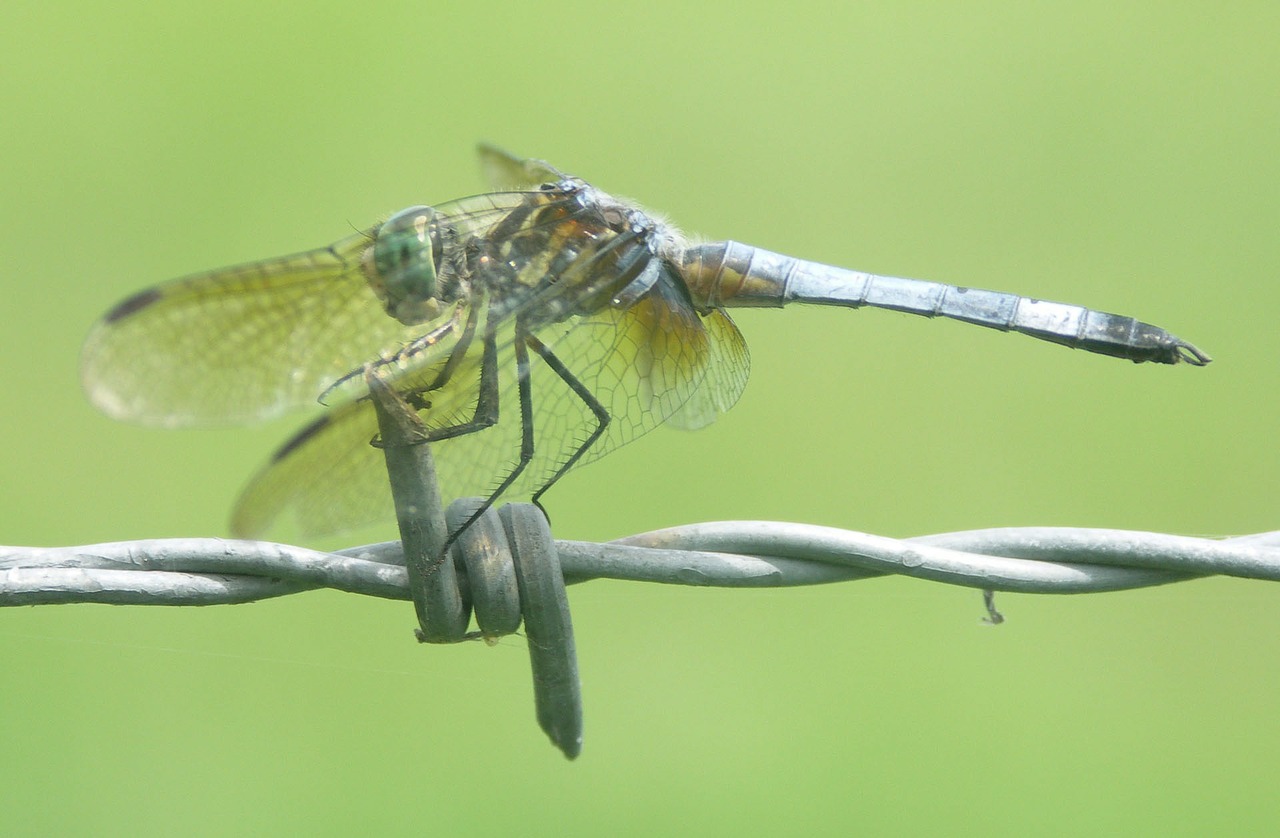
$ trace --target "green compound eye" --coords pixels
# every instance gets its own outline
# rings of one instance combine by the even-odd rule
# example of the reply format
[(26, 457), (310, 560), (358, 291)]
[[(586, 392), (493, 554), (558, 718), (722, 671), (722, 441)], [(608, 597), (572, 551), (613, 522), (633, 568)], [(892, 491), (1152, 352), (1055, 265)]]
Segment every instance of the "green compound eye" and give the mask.
[(373, 246), (374, 266), (385, 290), (387, 312), (405, 322), (408, 312), (421, 310), (423, 304), (435, 297), (437, 290), (437, 277), (434, 259), (432, 234), (435, 228), (436, 214), (432, 208), (425, 206), (415, 206), (396, 213), (379, 228)]

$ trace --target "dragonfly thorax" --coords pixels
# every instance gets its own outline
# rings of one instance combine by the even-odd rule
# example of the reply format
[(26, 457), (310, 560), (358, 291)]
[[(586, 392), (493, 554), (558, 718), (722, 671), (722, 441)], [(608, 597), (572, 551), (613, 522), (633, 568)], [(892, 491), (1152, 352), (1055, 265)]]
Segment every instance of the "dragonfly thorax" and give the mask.
[(599, 256), (609, 253), (609, 270), (600, 271), (600, 288), (584, 295), (585, 301), (594, 299), (599, 295), (606, 296), (608, 305), (625, 310), (651, 290), (665, 266), (677, 264), (684, 242), (678, 232), (664, 221), (633, 202), (615, 197), (588, 185), (582, 183), (577, 189), (578, 202), (600, 225), (592, 234), (595, 252)]
[(414, 206), (397, 213), (376, 229), (372, 242), (362, 256), (362, 268), (371, 288), (382, 303), (388, 315), (406, 325), (417, 325), (434, 319), (442, 312), (437, 269), (441, 254), (437, 213), (429, 206)]

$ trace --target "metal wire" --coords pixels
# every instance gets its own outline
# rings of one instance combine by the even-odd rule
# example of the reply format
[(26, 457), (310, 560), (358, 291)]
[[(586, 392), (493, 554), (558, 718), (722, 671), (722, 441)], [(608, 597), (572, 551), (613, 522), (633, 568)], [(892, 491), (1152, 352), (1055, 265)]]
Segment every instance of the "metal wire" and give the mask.
[[(901, 540), (833, 528), (764, 521), (731, 521), (689, 525), (632, 536), (607, 543), (555, 540), (566, 584), (610, 578), (681, 585), (731, 587), (779, 587), (849, 581), (894, 574), (986, 590), (1052, 594), (1092, 593), (1153, 586), (1213, 575), (1280, 581), (1280, 531), (1220, 540), (1118, 530), (1058, 528), (1015, 528), (966, 531)], [(322, 588), (404, 601), (411, 597), (399, 542), (384, 542), (328, 553), (274, 543), (203, 538), (146, 540), (53, 548), (0, 546), (0, 606), (97, 602), (126, 605), (205, 605), (241, 603)]]
[[(447, 510), (454, 538), (446, 573), (433, 572), (415, 582), (400, 542), (385, 542), (329, 553), (267, 542), (212, 539), (161, 539), (54, 548), (0, 547), (0, 606), (89, 602), (129, 605), (203, 605), (241, 603), (322, 588), (393, 599), (414, 600), (420, 614), (419, 640), (438, 642), (507, 634), (523, 623), (528, 637), (537, 721), (555, 746), (571, 759), (581, 753), (583, 713), (573, 633), (564, 585), (604, 578), (698, 586), (777, 587), (850, 581), (895, 574), (982, 589), (990, 623), (1002, 622), (992, 592), (1087, 593), (1160, 585), (1210, 575), (1280, 580), (1280, 532), (1216, 540), (1114, 530), (1054, 528), (1010, 528), (951, 533), (901, 540), (826, 527), (755, 521), (704, 523), (650, 532), (604, 544), (553, 540), (538, 507), (516, 503), (474, 517), (479, 499), (463, 499)], [(457, 600), (462, 611), (444, 615), (450, 625), (461, 620), (445, 639), (420, 599), (424, 589), (432, 602)], [(473, 610), (479, 632), (465, 633), (468, 613)]]

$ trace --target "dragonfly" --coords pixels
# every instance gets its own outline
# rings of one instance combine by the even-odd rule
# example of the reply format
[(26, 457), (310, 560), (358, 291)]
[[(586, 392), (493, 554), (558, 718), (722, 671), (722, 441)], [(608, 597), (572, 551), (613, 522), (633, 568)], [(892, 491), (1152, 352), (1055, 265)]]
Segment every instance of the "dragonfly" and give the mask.
[(663, 424), (691, 430), (707, 425), (737, 402), (749, 374), (749, 349), (726, 309), (810, 304), (877, 308), (957, 320), (1136, 362), (1207, 364), (1210, 356), (1171, 333), (1130, 317), (1005, 293), (854, 271), (790, 257), (733, 241), (693, 242), (659, 216), (545, 163), (481, 145), (480, 160), (494, 191), (431, 206), (413, 206), (324, 248), (192, 275), (141, 291), (114, 306), (92, 329), (83, 351), (82, 380), (91, 402), (112, 417), (160, 427), (206, 426), (257, 421), (320, 403), (328, 408), (286, 442), (251, 480), (234, 506), (231, 527), (237, 537), (258, 537), (289, 515), (305, 536), (327, 535), (388, 518), (393, 508), (377, 438), (378, 426), (365, 375), (375, 374), (421, 417), (444, 497), (486, 497), (486, 506), (506, 497), (531, 497), (535, 502), (570, 470), (591, 462)]

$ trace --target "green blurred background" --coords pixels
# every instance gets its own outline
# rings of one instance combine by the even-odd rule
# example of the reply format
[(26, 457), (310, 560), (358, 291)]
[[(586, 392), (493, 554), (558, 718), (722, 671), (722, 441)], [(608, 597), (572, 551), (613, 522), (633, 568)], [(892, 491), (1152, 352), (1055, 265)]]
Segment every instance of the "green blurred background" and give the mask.
[[(242, 430), (162, 432), (116, 424), (89, 409), (77, 383), (78, 346), (93, 320), (123, 295), (173, 275), (328, 243), (401, 207), (480, 191), (472, 144), (482, 138), (549, 161), (668, 214), (685, 229), (845, 266), (1006, 290), (1136, 315), (1197, 343), (1217, 359), (1207, 370), (1139, 366), (974, 328), (878, 312), (758, 311), (737, 318), (753, 350), (754, 376), (738, 408), (699, 434), (660, 430), (566, 480), (547, 498), (559, 537), (597, 540), (684, 522), (736, 518), (813, 522), (896, 536), (997, 525), (1107, 526), (1189, 534), (1239, 534), (1280, 527), (1275, 430), (1280, 199), (1280, 13), (1275, 3), (744, 5), (549, 3), (9, 3), (0, 12), (3, 293), (0, 297), (4, 494), (0, 541), (37, 545), (222, 533), (241, 482), (302, 419)], [(586, 704), (586, 750), (569, 764), (535, 728), (524, 640), (436, 649), (415, 644), (410, 606), (321, 592), (247, 606), (184, 610), (79, 606), (11, 609), (0, 613), (0, 808), (6, 833), (621, 834), (812, 831), (1197, 834), (1258, 829), (1276, 817), (1280, 587), (1227, 579), (1091, 597), (1001, 596), (1008, 624), (984, 627), (978, 592), (897, 579), (788, 591), (714, 591), (600, 582), (571, 589)]]

